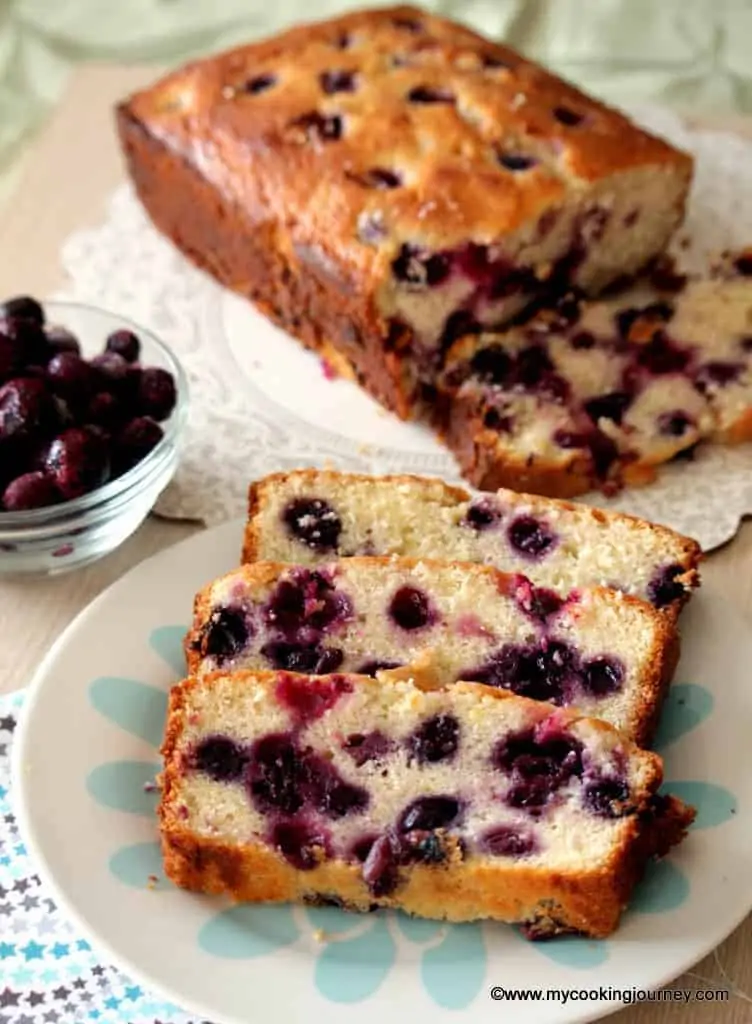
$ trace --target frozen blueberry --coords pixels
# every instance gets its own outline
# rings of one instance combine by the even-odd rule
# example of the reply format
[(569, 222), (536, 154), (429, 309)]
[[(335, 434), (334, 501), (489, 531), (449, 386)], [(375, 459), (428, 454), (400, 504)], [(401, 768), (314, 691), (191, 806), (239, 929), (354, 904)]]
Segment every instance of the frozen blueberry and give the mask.
[(562, 105), (555, 106), (552, 112), (555, 119), (565, 126), (572, 127), (577, 126), (583, 121), (584, 115), (576, 111), (569, 107)]
[(407, 96), (408, 101), (417, 104), (450, 104), (455, 102), (455, 96), (448, 90), (425, 85), (414, 86), (408, 93)]
[(303, 762), (301, 754), (288, 734), (268, 734), (255, 742), (250, 751), (246, 779), (252, 802), (263, 814), (275, 811), (288, 815), (296, 814), (304, 804), (304, 797), (301, 789)]
[(439, 714), (424, 721), (407, 740), (408, 749), (420, 764), (427, 763), (435, 763), (452, 759), (456, 753), (459, 745), (460, 728), (459, 721), (451, 714)]
[(137, 394), (137, 402), (141, 415), (148, 416), (159, 422), (166, 420), (174, 409), (177, 399), (177, 393), (174, 379), (168, 371), (157, 367), (151, 367), (143, 370), (138, 381)]
[(490, 829), (484, 833), (480, 840), (479, 846), (481, 851), (497, 856), (522, 857), (529, 855), (537, 851), (538, 845), (536, 838), (530, 831), (508, 825), (502, 825)]
[(647, 588), (648, 599), (658, 608), (662, 608), (683, 597), (685, 593), (685, 587), (678, 578), (685, 572), (684, 567), (679, 564), (671, 564), (659, 569), (650, 581)]
[(77, 404), (85, 404), (98, 388), (99, 381), (97, 371), (88, 363), (78, 355), (71, 351), (64, 351), (52, 357), (47, 366), (47, 379), (53, 392), (67, 401)]
[(355, 671), (361, 676), (375, 676), (377, 672), (382, 672), (392, 668), (399, 668), (399, 662), (395, 661), (382, 661), (373, 660), (369, 661), (364, 661)]
[(441, 253), (431, 253), (417, 246), (404, 243), (399, 253), (391, 265), (394, 275), (398, 280), (415, 285), (433, 287), (442, 283), (449, 275), (451, 269), (449, 260)]
[(113, 469), (115, 475), (121, 475), (141, 462), (160, 442), (164, 435), (162, 428), (158, 424), (148, 417), (137, 417), (129, 422), (116, 434), (114, 442)]
[(347, 783), (331, 763), (310, 753), (304, 760), (301, 768), (303, 792), (306, 801), (319, 812), (334, 820), (362, 812), (369, 804), (369, 795), (365, 788)]
[(113, 332), (109, 335), (106, 341), (106, 352), (116, 354), (130, 364), (136, 363), (139, 359), (141, 350), (141, 344), (137, 335), (131, 331), (126, 329), (121, 329)]
[(18, 316), (13, 316), (0, 320), (0, 328), (5, 335), (15, 341), (21, 354), (22, 363), (45, 365), (50, 357), (50, 352), (43, 326), (35, 319)]
[(418, 798), (408, 805), (398, 819), (398, 831), (405, 832), (414, 830), (427, 831), (450, 827), (456, 821), (460, 812), (460, 803), (455, 797), (440, 795)]
[(543, 742), (537, 741), (532, 730), (505, 737), (497, 746), (491, 758), (497, 768), (510, 774), (511, 785), (505, 801), (512, 807), (533, 810), (543, 807), (557, 790), (568, 783), (571, 778), (581, 776), (584, 770), (581, 743), (565, 735), (550, 738)]
[(208, 775), (216, 781), (241, 781), (248, 759), (247, 752), (236, 742), (225, 736), (210, 736), (201, 740), (193, 755), (192, 762), (196, 769)]
[(577, 350), (590, 350), (595, 346), (596, 342), (595, 336), (591, 332), (585, 331), (580, 331), (573, 335), (570, 342), (573, 348)]
[(520, 153), (508, 152), (502, 152), (497, 155), (497, 158), (502, 167), (513, 172), (519, 172), (527, 170), (531, 168), (537, 164), (537, 159), (533, 156)]
[(23, 362), (23, 356), (20, 346), (17, 341), (6, 334), (0, 329), (0, 381), (3, 381), (13, 376), (22, 369)]
[(681, 372), (686, 368), (690, 360), (690, 354), (668, 339), (664, 332), (658, 330), (649, 342), (641, 346), (637, 358), (638, 364), (654, 375), (663, 375)]
[(602, 656), (592, 659), (584, 664), (582, 668), (582, 686), (588, 695), (599, 696), (605, 696), (616, 692), (620, 689), (625, 677), (625, 668), (619, 660), (613, 657)]
[(45, 332), (50, 354), (51, 357), (58, 354), (66, 352), (76, 355), (81, 355), (81, 347), (79, 341), (71, 331), (64, 327), (58, 326), (49, 326)]
[(399, 841), (396, 836), (387, 833), (377, 838), (372, 844), (363, 864), (362, 877), (374, 897), (384, 897), (393, 892), (399, 883), (399, 875), (398, 871), (401, 855), (401, 849)]
[(260, 653), (277, 669), (298, 673), (322, 675), (337, 671), (343, 663), (344, 653), (341, 648), (333, 647), (327, 648), (317, 644), (304, 644), (281, 641), (271, 641), (262, 647)]
[(321, 572), (299, 568), (290, 572), (287, 578), (280, 581), (270, 596), (265, 612), (265, 619), (270, 629), (281, 634), (287, 639), (305, 643), (314, 642), (318, 639), (316, 635), (349, 619), (352, 614), (352, 607), (348, 596), (337, 589)]
[(26, 473), (12, 481), (6, 488), (2, 496), (2, 507), (9, 511), (23, 511), (51, 506), (60, 502), (61, 496), (53, 482), (40, 470)]
[(283, 509), (282, 518), (289, 533), (306, 546), (317, 552), (336, 551), (342, 529), (342, 521), (330, 504), (323, 499), (302, 497), (292, 501)]
[(510, 525), (507, 532), (509, 543), (517, 553), (532, 559), (538, 559), (543, 557), (551, 551), (556, 544), (557, 538), (553, 531), (541, 520), (526, 515), (517, 517)]
[(350, 176), (352, 180), (364, 187), (382, 190), (387, 190), (398, 188), (402, 183), (402, 178), (398, 173), (387, 168), (376, 167), (367, 170), (359, 174), (354, 174)]
[(483, 664), (462, 672), (462, 678), (510, 690), (518, 695), (537, 700), (548, 701), (560, 705), (565, 703), (578, 682), (578, 659), (574, 649), (562, 641), (547, 640), (539, 645), (527, 646), (511, 644), (504, 645)]
[(468, 310), (455, 310), (447, 318), (439, 340), (439, 347), (442, 353), (446, 352), (456, 340), (467, 335), (475, 335), (481, 332), (482, 326), (473, 313)]
[(106, 352), (95, 357), (90, 361), (90, 365), (95, 369), (100, 378), (96, 385), (97, 391), (107, 391), (122, 397), (127, 397), (131, 378), (130, 367), (124, 358), (113, 352)]
[(324, 115), (317, 111), (311, 111), (292, 121), (292, 127), (302, 129), (309, 141), (322, 141), (326, 142), (339, 140), (343, 132), (343, 119), (338, 115)]
[(627, 392), (615, 391), (587, 400), (584, 404), (585, 412), (595, 424), (601, 419), (606, 419), (612, 421), (616, 424), (621, 424), (625, 412), (632, 401), (632, 395)]
[(225, 607), (213, 610), (205, 627), (201, 642), (201, 649), (204, 656), (216, 658), (219, 664), (237, 656), (246, 646), (252, 634), (251, 624), (245, 612), (239, 608)]
[(436, 614), (433, 610), (428, 596), (421, 590), (415, 587), (405, 586), (399, 588), (392, 598), (388, 609), (389, 615), (394, 623), (403, 630), (412, 631), (423, 628), (436, 621)]
[(372, 761), (380, 762), (389, 754), (393, 746), (392, 741), (378, 729), (366, 734), (357, 733), (349, 734), (343, 742), (343, 748), (352, 758), (356, 766), (360, 767), (365, 764)]
[(736, 380), (745, 367), (740, 363), (717, 361), (712, 361), (698, 368), (695, 374), (695, 385), (699, 391), (704, 393), (711, 387), (723, 387)]
[(595, 815), (606, 818), (617, 818), (629, 813), (628, 803), (630, 795), (629, 787), (623, 778), (607, 778), (587, 784), (584, 791), (583, 799), (585, 807)]
[(743, 253), (735, 259), (733, 265), (736, 271), (742, 276), (752, 276), (752, 253)]
[(392, 18), (392, 24), (397, 28), (416, 34), (421, 32), (423, 28), (422, 23), (418, 20), (405, 15), (403, 16), (396, 16)]
[(471, 369), (481, 381), (492, 384), (501, 385), (507, 383), (513, 368), (513, 362), (510, 356), (499, 346), (488, 346), (475, 353), (470, 362)]
[(328, 854), (329, 844), (327, 833), (319, 827), (303, 822), (279, 822), (273, 826), (270, 837), (272, 844), (292, 866), (299, 870), (312, 870), (317, 866), (320, 857)]
[(512, 67), (508, 61), (495, 54), (486, 53), (480, 55), (481, 62), (484, 68), (492, 70)]
[(67, 430), (53, 441), (50, 445), (45, 458), (45, 471), (65, 499), (74, 499), (94, 490), (104, 484), (109, 476), (109, 460), (107, 448), (103, 440), (93, 429), (74, 427)]
[(5, 319), (20, 318), (34, 322), (41, 326), (45, 321), (45, 315), (42, 305), (33, 297), (26, 295), (22, 295), (5, 300), (0, 307), (0, 316)]
[(251, 78), (244, 83), (243, 87), (243, 91), (252, 95), (256, 95), (266, 91), (274, 86), (277, 80), (275, 75), (268, 73), (264, 73)]
[(30, 440), (43, 440), (58, 423), (58, 410), (43, 381), (32, 378), (16, 378), (6, 383), (0, 390), (0, 440)]
[(351, 92), (355, 91), (356, 85), (356, 78), (355, 73), (349, 70), (327, 70), (320, 74), (319, 79), (323, 92), (330, 95), (341, 92)]
[(466, 514), (463, 520), (463, 525), (468, 526), (478, 532), (481, 532), (493, 526), (499, 521), (501, 514), (498, 508), (493, 500), (484, 498), (476, 501), (470, 505)]
[(86, 413), (86, 419), (89, 423), (97, 425), (110, 432), (120, 426), (127, 417), (123, 403), (110, 392), (101, 392), (94, 395), (88, 405)]
[(676, 411), (661, 414), (658, 418), (657, 424), (660, 433), (666, 436), (677, 437), (681, 437), (695, 426), (695, 420), (682, 410), (674, 410)]

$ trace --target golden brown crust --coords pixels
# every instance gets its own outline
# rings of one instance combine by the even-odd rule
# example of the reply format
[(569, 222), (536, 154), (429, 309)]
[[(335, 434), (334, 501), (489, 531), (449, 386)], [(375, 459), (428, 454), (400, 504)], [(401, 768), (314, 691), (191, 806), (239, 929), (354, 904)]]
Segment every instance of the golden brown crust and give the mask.
[[(183, 158), (205, 165), (207, 177), (242, 201), (257, 224), (283, 209), (299, 243), (320, 245), (335, 265), (365, 284), (380, 272), (381, 253), (355, 243), (357, 215), (363, 207), (363, 189), (352, 179), (396, 152), (420, 179), (419, 188), (399, 190), (388, 206), (404, 231), (452, 245), (474, 238), (495, 238), (514, 230), (545, 207), (565, 200), (573, 179), (582, 184), (637, 167), (665, 169), (690, 179), (693, 159), (636, 126), (615, 109), (608, 108), (513, 51), (451, 21), (410, 6), (360, 11), (297, 27), (276, 36), (191, 64), (130, 98), (126, 109)], [(563, 146), (564, 159), (560, 165), (541, 148), (536, 183), (501, 180), (486, 158), (489, 142), (505, 137), (546, 139), (551, 151)], [(336, 146), (308, 147), (290, 126), (296, 117), (317, 110), (341, 112), (350, 122)], [(404, 98), (412, 87), (450, 89), (458, 102), (425, 104), (419, 129)], [(351, 70), (360, 76), (356, 88), (323, 95), (318, 76), (332, 70)], [(248, 156), (263, 150), (266, 182), (274, 180), (280, 190), (269, 194), (252, 169), (240, 179), (240, 139)], [(555, 117), (562, 105), (584, 116), (588, 128), (575, 132)], [(266, 73), (278, 76), (275, 85), (256, 97), (245, 88), (251, 78)], [(419, 156), (421, 131), (437, 139), (440, 148), (429, 162)], [(483, 57), (496, 58), (504, 67), (483, 67)], [(435, 196), (436, 205), (424, 209), (424, 196)], [(496, 185), (493, 204), (488, 202), (489, 183)], [(417, 23), (417, 32), (405, 27), (407, 20)], [(463, 117), (464, 109), (472, 109), (475, 117)], [(405, 61), (394, 67), (394, 56)]]
[[(321, 862), (312, 870), (298, 871), (266, 844), (253, 840), (237, 846), (195, 835), (180, 818), (174, 805), (182, 769), (178, 746), (185, 720), (185, 697), (198, 682), (188, 678), (171, 691), (165, 738), (162, 748), (165, 769), (161, 778), (162, 794), (159, 810), (165, 873), (176, 886), (197, 892), (229, 895), (233, 900), (247, 902), (298, 902), (333, 897), (351, 909), (365, 911), (377, 906), (398, 907), (417, 916), (454, 921), (489, 919), (527, 924), (536, 938), (572, 931), (597, 938), (611, 935), (649, 858), (663, 855), (683, 838), (696, 813), (676, 799), (653, 796), (662, 782), (662, 762), (656, 754), (632, 750), (647, 765), (643, 811), (630, 820), (624, 840), (607, 861), (595, 869), (574, 872), (552, 871), (542, 867), (504, 866), (479, 856), (464, 862), (457, 847), (446, 864), (439, 867), (411, 866), (394, 895), (377, 899), (368, 891), (358, 867), (335, 858)], [(477, 684), (458, 683), (459, 687), (499, 701), (511, 700), (545, 716), (543, 705)], [(238, 673), (238, 683), (251, 678), (262, 686), (272, 686), (277, 673)], [(580, 720), (575, 712), (563, 712), (562, 724), (572, 724)], [(606, 723), (587, 720), (593, 729), (614, 732)], [(373, 681), (349, 677), (358, 684), (373, 685)]]
[[(454, 23), (410, 6), (356, 12), (292, 30), (184, 67), (118, 105), (117, 125), (129, 172), (142, 203), (157, 227), (193, 261), (227, 287), (252, 300), (269, 318), (351, 376), (401, 419), (420, 413), (415, 368), (377, 307), (376, 295), (402, 242), (451, 249), (472, 240), (484, 244), (530, 226), (621, 174), (643, 170), (675, 180), (676, 212), (666, 231), (681, 218), (693, 166), (690, 158), (512, 51)], [(520, 181), (499, 164), (494, 151), (523, 139), (539, 161)], [(342, 117), (340, 136), (331, 142), (311, 137), (305, 118)], [(398, 171), (404, 180), (385, 204), (383, 189), (362, 184), (372, 170)], [(411, 88), (451, 90), (457, 102), (410, 104), (404, 99)], [(357, 73), (357, 88), (325, 93), (320, 76), (342, 70)], [(361, 229), (368, 220), (386, 234), (376, 245)], [(575, 127), (555, 115), (563, 108), (583, 116)], [(269, 88), (253, 87), (267, 75), (275, 79)]]
[[(629, 721), (625, 726), (625, 731), (637, 745), (648, 745), (656, 725), (665, 696), (678, 663), (680, 644), (676, 616), (665, 615), (640, 598), (615, 592), (607, 588), (594, 587), (587, 590), (594, 600), (608, 602), (618, 601), (622, 607), (632, 606), (653, 621), (655, 637)], [(193, 623), (183, 643), (189, 674), (199, 674), (203, 660), (202, 645), (203, 632), (212, 612), (212, 589), (218, 581), (214, 581), (195, 595)], [(262, 590), (291, 569), (284, 563), (256, 562), (241, 566), (222, 578), (240, 579), (249, 591)], [(390, 566), (407, 571), (419, 564), (430, 568), (443, 569), (447, 564), (438, 560), (361, 556), (346, 560), (353, 567)], [(489, 566), (468, 563), (463, 565), (468, 573), (492, 579), (500, 594), (513, 594), (519, 585), (520, 575), (501, 572)]]

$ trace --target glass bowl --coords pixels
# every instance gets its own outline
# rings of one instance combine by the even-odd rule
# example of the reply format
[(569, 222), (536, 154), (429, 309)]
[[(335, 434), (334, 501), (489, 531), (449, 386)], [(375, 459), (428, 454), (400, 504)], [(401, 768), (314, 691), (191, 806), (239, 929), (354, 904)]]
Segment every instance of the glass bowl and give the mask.
[(51, 301), (43, 303), (47, 324), (68, 328), (79, 339), (84, 357), (89, 358), (103, 351), (107, 336), (116, 329), (132, 330), (141, 340), (140, 363), (144, 366), (160, 367), (172, 373), (176, 385), (177, 401), (170, 418), (160, 424), (164, 432), (163, 438), (142, 461), (118, 478), (79, 498), (49, 507), (20, 512), (0, 511), (0, 577), (17, 577), (60, 574), (90, 564), (113, 551), (135, 532), (149, 513), (161, 493), (173, 477), (179, 459), (179, 441), (187, 410), (188, 391), (185, 373), (172, 351), (150, 331), (121, 316), (79, 303)]

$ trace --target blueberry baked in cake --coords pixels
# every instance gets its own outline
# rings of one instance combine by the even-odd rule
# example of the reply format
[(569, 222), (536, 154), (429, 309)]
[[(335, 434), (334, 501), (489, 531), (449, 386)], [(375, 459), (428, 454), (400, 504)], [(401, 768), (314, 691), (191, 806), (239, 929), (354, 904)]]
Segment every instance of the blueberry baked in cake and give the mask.
[(484, 563), (505, 572), (522, 573), (535, 584), (565, 593), (581, 587), (607, 586), (641, 598), (675, 618), (699, 583), (698, 564), (702, 553), (696, 542), (664, 527), (624, 515), (576, 504), (503, 490), (474, 496), (437, 479), (412, 476), (374, 476), (315, 469), (304, 469), (273, 474), (252, 483), (249, 492), (249, 513), (244, 535), (243, 560), (313, 565), (339, 558), (370, 554)]
[(118, 106), (118, 125), (127, 164), (138, 195), (157, 228), (224, 285), (249, 298), (290, 333), (353, 376), (378, 400), (404, 418), (415, 414), (432, 387), (445, 350), (462, 334), (505, 323), (540, 295), (572, 285), (591, 293), (638, 269), (662, 251), (682, 219), (692, 172), (692, 159), (511, 50), (457, 24), (413, 7), (392, 7), (346, 14), (190, 64)]
[(730, 257), (710, 276), (693, 278), (659, 275), (608, 298), (584, 303), (568, 297), (524, 323), (506, 331), (459, 339), (450, 350), (440, 387), (443, 396), (439, 416), (446, 441), (467, 480), (481, 489), (512, 486), (556, 497), (571, 497), (598, 488), (609, 491), (654, 480), (659, 466), (707, 441), (731, 443), (752, 439), (752, 261), (739, 254)]
[(186, 640), (187, 670), (192, 674), (249, 669), (282, 669), (311, 675), (344, 671), (373, 676), (378, 670), (427, 663), (439, 685), (461, 680), (480, 682), (558, 705), (573, 705), (624, 730), (636, 742), (647, 743), (655, 725), (665, 690), (675, 670), (679, 647), (675, 625), (648, 603), (609, 589), (584, 589), (565, 595), (533, 586), (528, 579), (479, 565), (401, 559), (358, 557), (310, 568), (265, 562), (245, 565), (213, 582), (196, 596), (193, 626)]
[(227, 895), (238, 901), (331, 904), (361, 911), (392, 906), (423, 917), (461, 921), (488, 919), (520, 924), (531, 939), (571, 932), (602, 938), (612, 933), (649, 858), (664, 855), (682, 839), (695, 811), (671, 796), (657, 795), (663, 777), (660, 757), (637, 748), (606, 724), (480, 685), (460, 683), (451, 688), (426, 691), (410, 682), (342, 675), (313, 678), (275, 672), (241, 672), (186, 679), (170, 693), (159, 814), (166, 875), (178, 886), (198, 892)]

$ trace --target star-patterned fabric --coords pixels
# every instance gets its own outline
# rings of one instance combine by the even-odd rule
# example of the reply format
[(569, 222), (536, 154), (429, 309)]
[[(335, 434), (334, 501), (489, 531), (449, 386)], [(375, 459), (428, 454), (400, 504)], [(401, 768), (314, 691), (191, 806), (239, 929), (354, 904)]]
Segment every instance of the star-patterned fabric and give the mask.
[(100, 961), (86, 939), (80, 936), (59, 911), (35, 871), (19, 833), (11, 807), (10, 753), (17, 720), (23, 701), (23, 694), (0, 698), (0, 1024), (198, 1024), (212, 1024), (185, 1014), (133, 982), (113, 967)]

